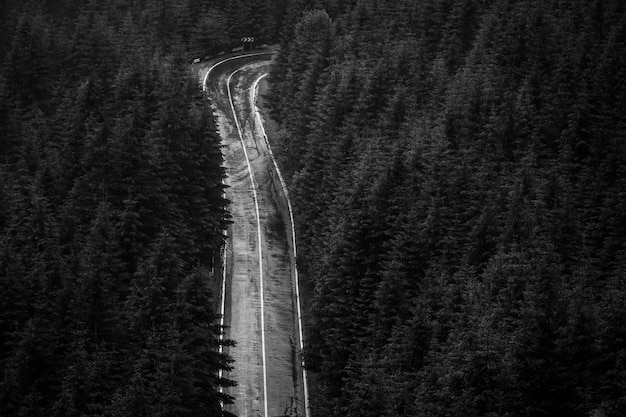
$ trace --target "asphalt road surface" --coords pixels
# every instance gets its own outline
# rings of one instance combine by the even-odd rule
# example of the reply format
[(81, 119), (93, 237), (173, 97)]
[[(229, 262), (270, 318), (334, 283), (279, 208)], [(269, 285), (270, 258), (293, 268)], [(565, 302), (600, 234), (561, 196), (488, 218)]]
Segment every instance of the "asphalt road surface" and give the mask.
[(226, 349), (234, 360), (234, 369), (224, 376), (237, 382), (237, 386), (226, 391), (235, 398), (234, 404), (225, 406), (227, 410), (241, 417), (308, 416), (304, 388), (305, 376), (302, 371), (300, 356), (301, 339), (298, 319), (297, 288), (292, 230), (286, 196), (263, 134), (262, 119), (256, 111), (254, 87), (265, 87), (271, 54), (266, 53), (210, 61), (199, 67), (199, 73), (216, 115), (223, 146), (227, 176), (226, 196), (229, 200), (233, 223), (228, 232), (223, 310), (226, 337), (235, 341), (237, 345)]

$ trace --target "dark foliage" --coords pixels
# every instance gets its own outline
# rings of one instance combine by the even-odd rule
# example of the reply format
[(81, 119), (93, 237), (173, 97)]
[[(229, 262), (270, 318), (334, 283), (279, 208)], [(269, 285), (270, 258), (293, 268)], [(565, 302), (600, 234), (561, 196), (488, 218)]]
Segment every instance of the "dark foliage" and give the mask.
[[(230, 368), (230, 359), (219, 350), (219, 326), (210, 289), (214, 285), (212, 271), (219, 256), (228, 219), (223, 193), (220, 142), (210, 110), (188, 65), (198, 52), (208, 54), (229, 44), (227, 38), (218, 38), (219, 29), (225, 26), (221, 2), (161, 1), (4, 1), (0, 3), (0, 359), (0, 416), (172, 416), (221, 415), (221, 402), (231, 400), (219, 391), (233, 382), (218, 378), (218, 371)], [(190, 30), (199, 26), (214, 28), (215, 32)]]
[(282, 164), (289, 173), (299, 241), (299, 266), (308, 289), (306, 362), (315, 377), (313, 408), (318, 416), (620, 416), (626, 414), (626, 328), (624, 324), (626, 293), (626, 70), (626, 10), (621, 0), (587, 0), (579, 1), (358, 0), (345, 1), (294, 2), (293, 18), (272, 72), (271, 110), (283, 128), (273, 139)]

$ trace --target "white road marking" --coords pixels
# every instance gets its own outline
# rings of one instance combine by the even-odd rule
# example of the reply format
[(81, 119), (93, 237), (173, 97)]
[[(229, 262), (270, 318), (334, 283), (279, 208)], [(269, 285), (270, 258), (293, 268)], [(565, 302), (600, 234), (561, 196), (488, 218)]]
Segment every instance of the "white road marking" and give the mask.
[[(256, 214), (259, 252), (259, 268), (261, 319), (261, 337), (264, 405), (264, 416), (268, 417), (266, 353), (265, 343), (264, 298), (262, 243), (260, 215), (256, 183), (243, 137), (242, 129), (236, 114), (230, 86), (230, 82), (234, 74), (240, 71), (243, 67), (236, 70), (229, 75), (227, 82), (227, 89), (231, 108), (245, 156), (249, 174), (251, 181)], [(299, 289), (299, 280), (297, 268), (297, 252), (292, 207), (286, 184), (274, 158), (263, 124), (254, 99), (253, 102), (256, 116), (259, 122), (266, 145), (282, 186), (287, 201), (292, 234), (292, 242), (295, 260), (294, 273), (296, 288), (296, 297), (300, 351), (304, 349), (300, 294)], [(202, 87), (206, 92), (208, 78), (212, 70), (224, 63), (237, 59), (274, 53), (273, 51), (269, 51), (236, 56), (219, 61), (210, 67), (204, 77)], [(220, 326), (224, 328), (226, 286), (226, 256), (223, 255), (223, 270), (220, 313), (221, 317)], [(310, 417), (310, 411), (307, 376), (304, 360), (301, 360), (305, 408), (305, 416)], [(268, 75), (267, 73), (260, 76), (254, 83), (252, 89), (254, 98), (258, 84), (261, 79)], [(224, 351), (221, 343), (218, 351)], [(223, 334), (219, 339), (223, 342)], [(218, 376), (222, 377), (221, 369)], [(224, 392), (222, 387), (219, 392)]]
[(259, 273), (260, 298), (261, 318), (261, 340), (262, 360), (263, 382), (264, 416), (268, 417), (267, 384), (266, 356), (265, 341), (264, 305), (263, 259), (262, 254), (262, 242), (260, 214), (257, 191), (257, 187), (241, 128), (239, 121), (237, 117), (230, 87), (230, 82), (233, 75), (241, 70), (241, 67), (230, 74), (227, 80), (227, 89), (231, 108), (246, 160), (248, 171), (252, 184), (252, 188), (256, 214), (258, 239)]
[[(227, 260), (224, 248), (223, 250), (222, 263), (223, 270), (221, 294), (220, 307), (220, 327), (221, 331), (219, 339), (220, 343), (218, 350), (221, 355), (223, 353), (223, 349), (225, 317), (226, 278)], [(236, 59), (275, 53), (272, 51), (267, 51), (265, 52), (253, 53), (231, 57), (218, 61), (208, 69), (204, 77), (202, 86), (204, 92), (207, 88), (206, 84), (209, 76), (213, 69), (222, 64)], [(253, 185), (254, 196), (257, 213), (257, 218), (259, 234), (259, 243), (260, 241), (260, 227), (259, 214), (256, 193), (254, 189), (254, 181), (248, 157), (246, 151), (246, 158)], [(265, 351), (264, 334), (262, 334), (263, 356), (264, 390), (266, 389)], [(241, 132), (237, 117), (234, 111), (232, 99), (230, 100), (231, 105), (240, 137), (243, 143)], [(267, 391), (264, 392), (266, 405), (265, 416), (267, 417)], [(223, 370), (218, 370), (218, 376), (221, 380), (223, 376)], [(230, 99), (231, 95), (229, 86), (227, 85)], [(220, 393), (223, 393), (223, 387), (220, 387)], [(262, 265), (262, 259), (260, 255), (260, 265)], [(259, 244), (259, 251), (261, 254), (261, 249)], [(262, 315), (263, 313), (263, 301), (262, 303)], [(227, 236), (226, 230), (223, 235)], [(263, 326), (263, 319), (262, 317), (262, 328)], [(261, 275), (262, 277), (262, 268)]]
[[(222, 278), (221, 289), (220, 314), (220, 331), (219, 342), (220, 340), (218, 351), (221, 356), (223, 353), (224, 332), (225, 324), (225, 307), (226, 285), (227, 258), (225, 252), (225, 246), (221, 249), (222, 269), (223, 274)], [(218, 375), (219, 379), (221, 380), (223, 376), (223, 370), (219, 368)], [(223, 386), (220, 386), (219, 390), (221, 394), (224, 391)], [(224, 238), (226, 242), (227, 236), (227, 231), (224, 231)], [(223, 402), (221, 402), (222, 409), (224, 405)]]
[(213, 69), (222, 64), (229, 61), (242, 58), (249, 57), (274, 53), (274, 51), (269, 51), (265, 52), (253, 53), (250, 54), (240, 55), (224, 59), (224, 60), (219, 61), (209, 68), (206, 73), (202, 84), (203, 90), (204, 91), (206, 91), (206, 83), (209, 75)]
[[(265, 142), (272, 161), (278, 176), (283, 191), (287, 201), (290, 223), (292, 234), (292, 241), (294, 257), (294, 273), (296, 293), (296, 299), (299, 337), (300, 343), (300, 353), (304, 352), (303, 332), (299, 286), (299, 279), (297, 267), (297, 252), (294, 220), (292, 207), (287, 187), (273, 154), (269, 141), (266, 134), (260, 113), (256, 105), (258, 82), (269, 74), (265, 73), (256, 79), (252, 87), (252, 101), (254, 108), (255, 115), (258, 120), (262, 133)], [(310, 410), (308, 394), (308, 390), (307, 375), (303, 358), (301, 358), (301, 362), (305, 408), (305, 417), (310, 417)]]

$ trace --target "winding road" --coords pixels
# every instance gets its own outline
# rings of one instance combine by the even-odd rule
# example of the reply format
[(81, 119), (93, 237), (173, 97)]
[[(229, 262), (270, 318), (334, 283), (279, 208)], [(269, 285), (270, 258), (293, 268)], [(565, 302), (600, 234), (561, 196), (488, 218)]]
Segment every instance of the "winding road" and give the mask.
[(229, 201), (233, 224), (229, 229), (224, 261), (224, 279), (222, 295), (222, 316), (226, 332), (225, 337), (236, 341), (236, 346), (227, 348), (227, 352), (234, 360), (234, 369), (223, 376), (237, 382), (237, 386), (228, 389), (226, 393), (234, 397), (234, 404), (224, 406), (227, 411), (241, 417), (309, 416), (306, 374), (300, 358), (303, 344), (297, 270), (295, 264), (296, 249), (291, 208), (286, 187), (272, 154), (263, 125), (263, 120), (256, 106), (257, 91), (265, 87), (272, 52), (258, 52), (210, 61), (202, 65), (199, 73), (203, 86), (210, 99), (222, 139), (226, 173), (226, 196)]

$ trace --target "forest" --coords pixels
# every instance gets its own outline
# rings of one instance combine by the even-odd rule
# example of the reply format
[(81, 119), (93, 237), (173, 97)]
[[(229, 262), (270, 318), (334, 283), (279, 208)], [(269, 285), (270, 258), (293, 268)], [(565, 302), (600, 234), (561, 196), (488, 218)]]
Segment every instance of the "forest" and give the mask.
[[(0, 2), (0, 414), (4, 416), (222, 416), (222, 404), (232, 400), (219, 390), (236, 382), (219, 377), (218, 371), (231, 369), (232, 361), (217, 348), (233, 342), (218, 340), (221, 331), (214, 304), (215, 276), (229, 218), (222, 182), (224, 176), (220, 143), (213, 116), (190, 65), (194, 58), (212, 55), (233, 45), (241, 35), (254, 31), (259, 42), (272, 42), (282, 2), (257, 2), (255, 10), (246, 1), (128, 0), (4, 0)], [(233, 7), (246, 20), (234, 19)]]
[(305, 289), (305, 363), (311, 377), (312, 412), (315, 417), (485, 416), (490, 417), (624, 416), (626, 409), (626, 7), (622, 0), (1, 0), (0, 5), (0, 416), (220, 416), (222, 403), (230, 401), (219, 389), (237, 383), (217, 376), (236, 364), (218, 351), (220, 330), (214, 306), (215, 278), (229, 216), (223, 193), (220, 144), (212, 114), (190, 70), (190, 62), (235, 47), (241, 35), (280, 46), (270, 76), (269, 110), (281, 128), (270, 139), (282, 169), (288, 174), (298, 237), (298, 266)]
[(289, 178), (298, 238), (298, 267), (306, 287), (305, 362), (312, 378), (312, 410), (315, 416), (361, 417), (402, 416), (626, 416), (626, 12), (623, 0), (325, 0), (299, 3), (298, 16), (284, 31), (271, 75), (271, 111), (281, 126), (272, 143)]

